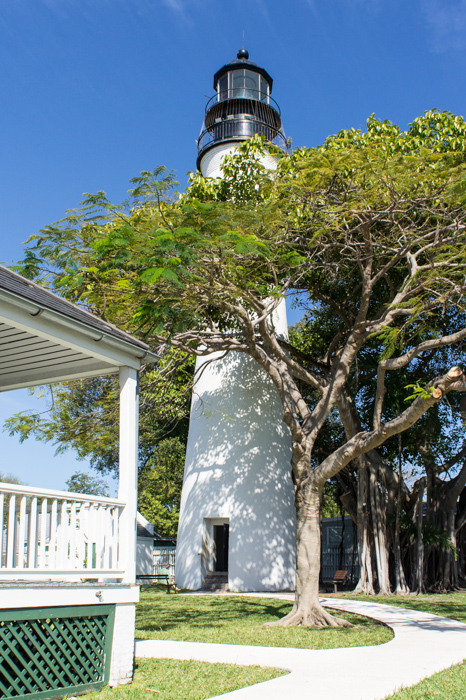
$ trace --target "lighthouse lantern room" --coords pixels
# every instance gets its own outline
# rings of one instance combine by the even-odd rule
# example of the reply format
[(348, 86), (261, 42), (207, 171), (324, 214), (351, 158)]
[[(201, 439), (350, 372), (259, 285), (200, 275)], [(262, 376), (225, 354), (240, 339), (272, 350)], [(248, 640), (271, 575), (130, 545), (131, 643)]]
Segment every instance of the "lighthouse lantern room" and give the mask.
[[(233, 151), (237, 143), (245, 140), (257, 134), (263, 134), (266, 140), (276, 145), (286, 152), (287, 148), (286, 138), (282, 128), (280, 108), (271, 96), (273, 80), (266, 70), (249, 60), (249, 54), (244, 48), (237, 53), (237, 58), (217, 71), (214, 76), (214, 95), (207, 103), (205, 116), (198, 142), (198, 155), (197, 166), (205, 177), (217, 177), (221, 175), (220, 166), (222, 158)], [(274, 167), (273, 159), (269, 158), (265, 164), (270, 168)]]

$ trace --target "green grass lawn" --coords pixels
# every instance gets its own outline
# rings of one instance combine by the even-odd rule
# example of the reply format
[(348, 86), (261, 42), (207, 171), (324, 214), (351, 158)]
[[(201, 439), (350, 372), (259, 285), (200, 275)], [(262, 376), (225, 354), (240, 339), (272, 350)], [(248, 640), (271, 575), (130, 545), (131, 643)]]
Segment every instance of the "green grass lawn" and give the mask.
[(162, 639), (182, 641), (321, 649), (374, 645), (384, 643), (393, 638), (391, 629), (368, 618), (344, 613), (335, 613), (355, 624), (355, 628), (327, 628), (316, 630), (299, 627), (287, 628), (263, 628), (264, 623), (282, 618), (292, 607), (289, 602), (265, 598), (250, 598), (239, 596), (217, 596), (166, 595), (151, 587), (141, 590), (141, 600), (137, 607), (136, 626), (136, 639)]
[[(142, 589), (140, 602), (137, 608), (136, 637), (142, 639), (159, 639), (295, 647), (312, 649), (380, 644), (393, 638), (389, 629), (364, 617), (343, 615), (357, 626), (352, 629), (337, 629), (309, 630), (301, 628), (262, 628), (263, 623), (283, 616), (291, 607), (290, 603), (272, 599), (225, 596), (198, 596), (168, 595), (154, 588)], [(94, 693), (90, 697), (100, 700), (202, 700), (274, 678), (284, 673), (278, 669), (160, 659), (139, 659), (136, 664), (134, 682), (130, 685)], [(466, 662), (433, 676), (412, 687), (394, 694), (385, 700), (466, 700)], [(341, 597), (357, 599), (415, 609), (466, 622), (466, 592), (452, 594), (398, 597), (336, 595)]]
[(281, 670), (256, 666), (239, 666), (227, 664), (211, 664), (192, 661), (179, 661), (167, 659), (137, 659), (135, 666), (134, 678), (132, 684), (111, 689), (107, 688), (98, 693), (93, 693), (86, 698), (98, 700), (203, 700), (251, 685), (272, 679), (284, 674)]
[(399, 691), (389, 696), (386, 700), (465, 700), (466, 696), (466, 663), (461, 664), (436, 674), (407, 689)]
[[(190, 641), (294, 647), (312, 649), (380, 644), (390, 640), (393, 635), (388, 628), (365, 617), (343, 614), (356, 626), (352, 629), (334, 629), (311, 630), (300, 628), (263, 628), (264, 622), (279, 619), (291, 609), (291, 603), (270, 599), (217, 596), (168, 595), (154, 587), (141, 589), (141, 600), (137, 607), (136, 637), (140, 639), (164, 639)], [(133, 684), (112, 689), (108, 688), (87, 697), (99, 700), (201, 700), (275, 678), (285, 673), (280, 669), (255, 666), (242, 666), (162, 659), (138, 659), (136, 663)]]

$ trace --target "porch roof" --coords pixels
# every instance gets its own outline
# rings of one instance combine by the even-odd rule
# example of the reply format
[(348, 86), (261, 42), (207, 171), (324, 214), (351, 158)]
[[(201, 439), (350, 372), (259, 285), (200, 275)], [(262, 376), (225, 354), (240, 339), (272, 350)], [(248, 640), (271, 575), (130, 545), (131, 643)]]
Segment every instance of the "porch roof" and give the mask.
[(157, 358), (149, 349), (148, 345), (114, 326), (0, 265), (0, 391), (117, 372), (124, 365), (138, 370), (142, 363), (154, 362)]

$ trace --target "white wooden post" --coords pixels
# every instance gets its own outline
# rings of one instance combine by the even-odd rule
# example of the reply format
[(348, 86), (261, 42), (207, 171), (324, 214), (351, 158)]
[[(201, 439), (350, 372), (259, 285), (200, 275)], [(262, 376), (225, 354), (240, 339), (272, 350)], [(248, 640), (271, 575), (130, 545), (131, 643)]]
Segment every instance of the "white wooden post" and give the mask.
[(135, 583), (136, 565), (136, 532), (137, 498), (138, 454), (138, 419), (139, 407), (138, 374), (137, 370), (124, 366), (120, 371), (120, 434), (119, 457), (119, 487), (118, 498), (127, 502), (120, 520), (119, 533), (119, 544), (120, 548), (119, 557), (120, 566), (125, 572), (123, 583)]
[(20, 503), (19, 526), (18, 548), (17, 557), (17, 568), (24, 568), (24, 554), (26, 538), (26, 508), (27, 502), (26, 496), (22, 496)]
[(118, 568), (118, 553), (119, 531), (119, 518), (120, 510), (117, 508), (113, 508), (112, 511), (113, 526), (112, 531), (112, 538), (111, 561), (111, 566), (114, 570)]
[(35, 568), (36, 564), (37, 550), (37, 497), (33, 497), (31, 501), (29, 516), (28, 552), (28, 562), (27, 564), (28, 568)]
[(54, 568), (57, 562), (57, 558), (61, 555), (57, 551), (57, 533), (59, 532), (58, 519), (58, 500), (54, 498), (51, 505), (50, 530), (48, 560), (48, 568)]
[(77, 554), (77, 507), (75, 502), (72, 502), (71, 506), (70, 519), (70, 523), (69, 546), (70, 550), (69, 559), (69, 565), (71, 569), (76, 568)]
[(6, 565), (8, 568), (12, 568), (15, 562), (14, 551), (15, 536), (16, 516), (16, 499), (15, 495), (11, 495), (9, 501), (8, 525), (7, 544), (7, 561)]
[(40, 523), (40, 541), (39, 560), (39, 564), (40, 568), (46, 568), (47, 563), (46, 550), (47, 523), (48, 503), (47, 498), (42, 498), (41, 510)]

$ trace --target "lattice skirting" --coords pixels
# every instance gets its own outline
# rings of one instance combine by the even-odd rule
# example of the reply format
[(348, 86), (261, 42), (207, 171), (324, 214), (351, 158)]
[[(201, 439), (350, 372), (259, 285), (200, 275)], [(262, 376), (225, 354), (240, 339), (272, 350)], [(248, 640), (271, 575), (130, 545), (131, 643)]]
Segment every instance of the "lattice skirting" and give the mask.
[(0, 698), (40, 698), (57, 697), (100, 688), (109, 681), (111, 650), (115, 609), (114, 605), (84, 606), (0, 611)]

